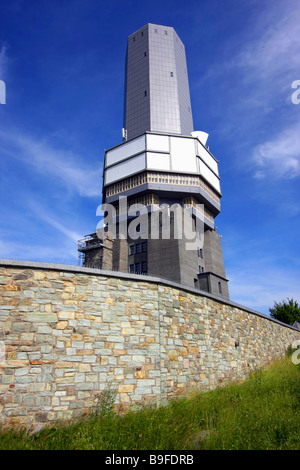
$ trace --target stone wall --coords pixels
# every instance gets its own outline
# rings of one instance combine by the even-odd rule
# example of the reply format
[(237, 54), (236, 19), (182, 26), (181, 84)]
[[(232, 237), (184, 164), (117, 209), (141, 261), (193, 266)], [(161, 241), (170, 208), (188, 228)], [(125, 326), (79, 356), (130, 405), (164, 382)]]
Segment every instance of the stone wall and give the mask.
[(0, 340), (5, 349), (0, 366), (0, 423), (11, 426), (20, 425), (36, 430), (59, 419), (74, 418), (95, 408), (98, 394), (110, 384), (117, 389), (116, 408), (125, 411), (131, 406), (162, 401), (196, 388), (202, 390), (212, 389), (229, 381), (246, 378), (249, 372), (266, 364), (283, 354), (293, 341), (300, 338), (300, 332), (262, 315), (228, 301), (188, 288), (155, 278), (72, 267), (34, 263), (1, 261), (0, 266)]

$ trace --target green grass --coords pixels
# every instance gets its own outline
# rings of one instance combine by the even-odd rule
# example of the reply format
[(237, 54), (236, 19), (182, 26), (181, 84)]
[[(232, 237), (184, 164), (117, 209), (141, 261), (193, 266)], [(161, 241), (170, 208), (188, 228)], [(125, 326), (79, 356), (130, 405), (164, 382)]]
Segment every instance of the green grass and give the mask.
[(0, 432), (0, 449), (77, 450), (91, 449), (108, 450), (195, 450), (200, 449), (215, 450), (219, 449), (262, 450), (300, 450), (300, 365), (293, 364), (290, 356), (265, 369), (257, 371), (245, 382), (231, 385), (209, 392), (196, 394), (190, 397), (174, 400), (167, 406), (159, 408), (147, 408), (120, 416), (108, 412), (105, 417), (95, 415), (73, 423), (47, 428), (34, 435), (4, 431)]

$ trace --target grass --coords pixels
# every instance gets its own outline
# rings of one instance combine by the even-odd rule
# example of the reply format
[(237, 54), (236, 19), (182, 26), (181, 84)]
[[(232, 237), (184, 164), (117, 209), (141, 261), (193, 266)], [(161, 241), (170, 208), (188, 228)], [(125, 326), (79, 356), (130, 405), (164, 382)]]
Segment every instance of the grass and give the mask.
[(172, 401), (168, 406), (157, 408), (145, 408), (139, 411), (132, 411), (123, 416), (115, 415), (110, 411), (103, 413), (94, 413), (94, 415), (76, 422), (47, 428), (34, 435), (29, 435), (25, 432), (0, 431), (0, 450), (7, 450), (164, 450), (195, 450), (199, 449), (214, 450), (300, 450), (300, 365), (294, 365), (289, 355), (265, 369), (256, 371), (246, 382), (226, 386), (215, 390)]

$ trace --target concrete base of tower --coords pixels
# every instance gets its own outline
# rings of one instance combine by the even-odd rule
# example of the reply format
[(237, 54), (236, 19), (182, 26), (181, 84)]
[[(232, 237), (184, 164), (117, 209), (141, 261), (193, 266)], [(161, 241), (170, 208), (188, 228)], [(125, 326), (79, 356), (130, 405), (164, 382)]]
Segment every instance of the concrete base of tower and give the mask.
[(224, 298), (229, 299), (228, 282), (225, 271), (220, 235), (205, 224), (192, 208), (187, 209), (177, 204), (177, 209), (171, 210), (169, 205), (156, 207), (150, 206), (146, 211), (133, 211), (133, 215), (119, 213), (114, 232), (104, 229), (87, 237), (79, 243), (79, 251), (82, 255), (83, 266), (92, 267), (136, 274), (146, 274), (170, 280), (179, 284), (196, 288), (201, 290)]

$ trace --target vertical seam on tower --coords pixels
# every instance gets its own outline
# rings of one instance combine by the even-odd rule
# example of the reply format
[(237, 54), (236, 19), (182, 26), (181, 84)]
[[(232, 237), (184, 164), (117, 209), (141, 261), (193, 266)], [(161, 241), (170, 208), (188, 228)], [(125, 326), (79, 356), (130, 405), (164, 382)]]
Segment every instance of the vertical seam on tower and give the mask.
[(152, 130), (151, 123), (151, 101), (150, 82), (150, 75), (151, 77), (150, 68), (150, 26), (148, 23), (148, 35), (147, 39), (148, 43), (148, 53), (147, 57), (148, 63), (148, 86), (149, 94), (148, 92), (149, 108), (149, 128), (150, 132)]

